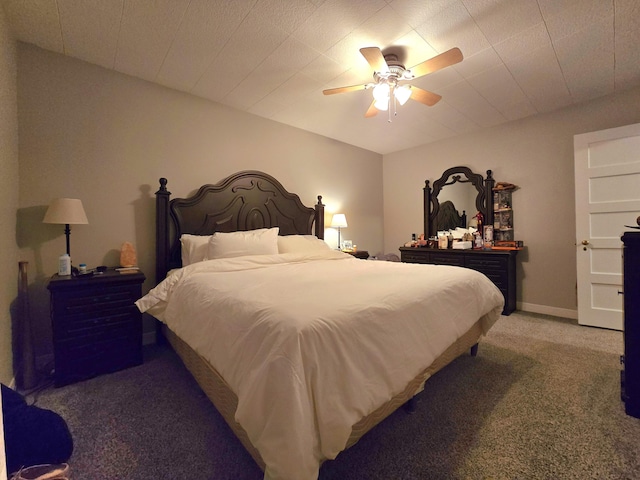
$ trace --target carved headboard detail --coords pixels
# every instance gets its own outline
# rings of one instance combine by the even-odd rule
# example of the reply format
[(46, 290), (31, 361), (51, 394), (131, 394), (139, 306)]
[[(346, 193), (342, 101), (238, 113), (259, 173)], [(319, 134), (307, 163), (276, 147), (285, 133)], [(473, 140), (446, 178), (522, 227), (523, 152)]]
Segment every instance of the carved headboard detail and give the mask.
[(215, 184), (207, 184), (200, 187), (195, 194), (187, 198), (170, 199), (171, 194), (167, 189), (167, 179), (160, 178), (160, 188), (156, 193), (156, 281), (161, 281), (170, 269), (181, 267), (180, 235), (184, 234), (210, 235), (216, 232), (246, 231), (261, 228), (279, 227), (280, 235), (301, 234), (314, 234), (319, 238), (324, 238), (324, 207), (320, 195), (314, 208), (304, 206), (298, 195), (290, 193), (273, 177), (260, 171), (241, 171), (230, 176)]

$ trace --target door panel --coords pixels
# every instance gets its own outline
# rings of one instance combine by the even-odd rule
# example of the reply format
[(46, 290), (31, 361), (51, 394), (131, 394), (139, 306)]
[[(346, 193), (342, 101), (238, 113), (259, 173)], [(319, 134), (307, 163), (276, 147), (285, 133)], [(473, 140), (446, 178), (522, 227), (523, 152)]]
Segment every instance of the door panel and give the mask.
[(620, 237), (626, 229), (625, 225), (634, 225), (640, 210), (640, 124), (574, 136), (576, 208), (576, 251), (578, 287), (578, 320), (580, 324), (622, 330), (623, 326), (622, 303), (622, 244)]

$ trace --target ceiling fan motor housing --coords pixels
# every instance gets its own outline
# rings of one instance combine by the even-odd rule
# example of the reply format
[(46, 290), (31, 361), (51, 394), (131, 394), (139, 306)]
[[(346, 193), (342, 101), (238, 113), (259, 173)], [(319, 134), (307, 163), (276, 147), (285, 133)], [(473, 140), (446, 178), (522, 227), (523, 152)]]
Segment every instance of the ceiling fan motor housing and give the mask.
[(394, 54), (386, 54), (384, 57), (388, 67), (388, 72), (374, 72), (373, 76), (376, 83), (385, 82), (395, 86), (399, 81), (406, 80), (410, 80), (414, 78), (410, 71), (405, 68), (405, 66), (398, 61), (398, 57)]

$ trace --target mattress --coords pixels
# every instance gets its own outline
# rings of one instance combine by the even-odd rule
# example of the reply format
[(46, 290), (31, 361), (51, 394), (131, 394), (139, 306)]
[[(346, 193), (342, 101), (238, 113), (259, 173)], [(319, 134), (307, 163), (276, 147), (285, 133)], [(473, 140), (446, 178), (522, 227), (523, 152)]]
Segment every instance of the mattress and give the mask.
[(358, 422), (383, 416), (394, 398), (409, 397), (423, 382), (429, 367), (473, 328), (484, 334), (499, 317), (504, 302), (501, 293), (482, 273), (456, 267), (364, 261), (335, 251), (306, 254), (261, 255), (205, 261), (179, 269), (136, 303), (140, 309), (156, 316), (218, 375), (237, 402), (229, 411), (246, 436), (246, 444), (257, 451), (256, 460), (264, 466), (266, 478), (316, 479), (321, 461), (333, 458), (369, 427)]

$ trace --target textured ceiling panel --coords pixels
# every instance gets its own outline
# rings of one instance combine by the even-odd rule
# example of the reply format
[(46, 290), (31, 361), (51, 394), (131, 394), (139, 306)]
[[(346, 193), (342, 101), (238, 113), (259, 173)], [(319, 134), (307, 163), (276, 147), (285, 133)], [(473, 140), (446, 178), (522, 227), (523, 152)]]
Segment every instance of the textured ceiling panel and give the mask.
[(250, 14), (242, 23), (214, 61), (207, 69), (192, 89), (194, 93), (219, 102), (265, 60), (287, 37), (283, 31), (276, 29), (270, 29), (258, 16)]
[(508, 120), (513, 120), (535, 114), (535, 110), (524, 93), (511, 74), (504, 65), (500, 65), (469, 78), (466, 80), (472, 85), (476, 91), (492, 105)]
[(488, 40), (492, 43), (498, 43), (523, 31), (543, 21), (540, 9), (536, 0), (464, 0), (464, 4)]
[(553, 48), (550, 46), (533, 51), (529, 54), (517, 58), (505, 64), (538, 112), (547, 112), (571, 104), (572, 100)]
[(464, 52), (466, 56), (471, 56), (489, 47), (490, 45), (487, 39), (462, 3), (456, 2), (450, 6), (442, 10), (416, 28), (416, 30), (437, 52), (442, 52), (454, 47), (458, 47)]
[[(145, 0), (0, 0), (10, 27), (18, 40), (199, 96), (226, 105), (380, 153), (388, 153), (559, 108), (640, 85), (640, 0)], [(372, 118), (363, 117), (372, 102), (371, 89), (323, 96), (322, 89), (373, 83), (373, 70), (358, 50), (364, 47), (379, 47), (384, 54), (392, 53), (409, 69), (451, 48), (460, 47), (464, 61), (411, 81), (413, 85), (443, 96), (432, 108), (412, 100), (392, 113), (380, 112)]]
[(285, 2), (278, 0), (259, 0), (252, 11), (264, 21), (290, 34), (300, 27), (313, 13), (316, 8), (313, 2), (305, 0), (288, 0)]
[(555, 50), (570, 92), (574, 101), (584, 101), (614, 92), (614, 70), (613, 53), (614, 49), (613, 18), (611, 17), (590, 26), (587, 29), (574, 33), (555, 42)]
[(222, 3), (200, 0), (191, 2), (182, 20), (161, 67), (157, 80), (165, 85), (184, 90), (190, 90), (199, 79), (228, 41), (250, 10), (249, 6), (244, 2), (228, 2)]
[(189, 0), (139, 0), (135, 2), (125, 2), (125, 5), (115, 65), (116, 70), (151, 81), (155, 80), (174, 38), (189, 3)]
[(99, 0), (65, 0), (58, 2), (62, 34), (66, 54), (107, 68), (113, 68), (117, 49), (118, 38), (123, 11), (123, 0), (115, 0), (111, 2), (106, 2)]

